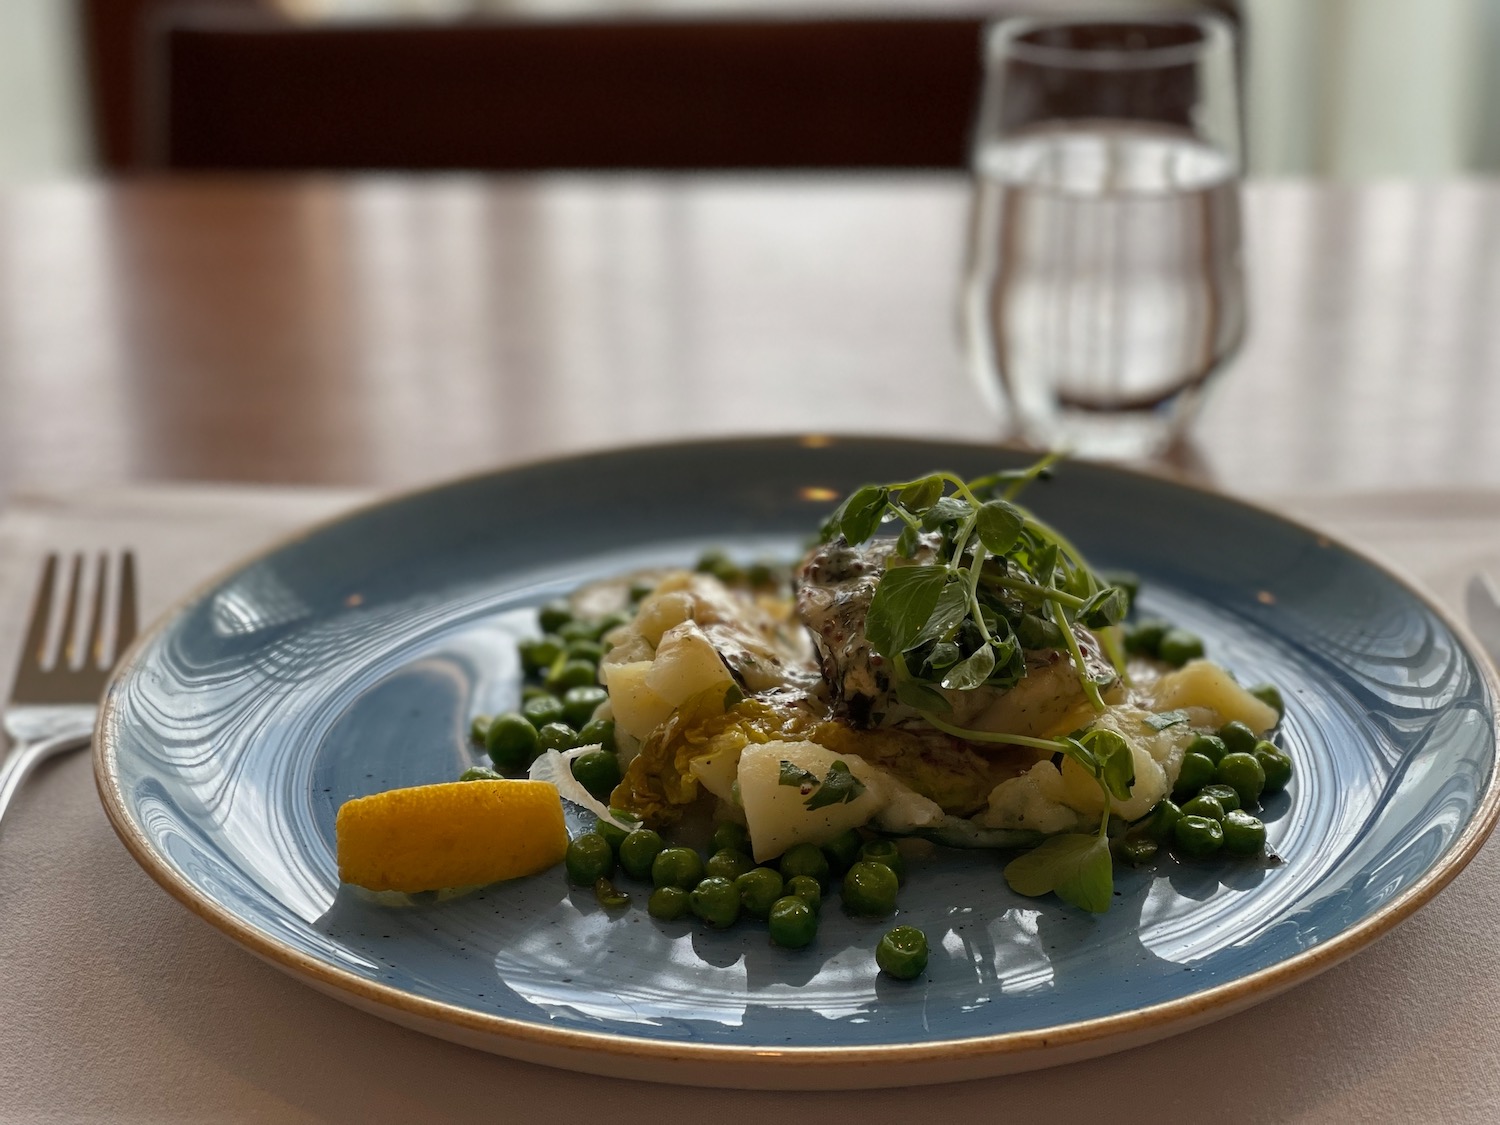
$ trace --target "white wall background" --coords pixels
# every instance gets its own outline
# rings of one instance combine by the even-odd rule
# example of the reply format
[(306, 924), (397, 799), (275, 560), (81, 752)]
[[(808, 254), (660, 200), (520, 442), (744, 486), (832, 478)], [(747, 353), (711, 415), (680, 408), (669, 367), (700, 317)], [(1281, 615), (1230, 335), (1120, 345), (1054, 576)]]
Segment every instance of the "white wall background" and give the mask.
[(89, 161), (83, 110), (83, 77), (73, 4), (67, 0), (0, 0), (0, 180), (61, 175), (84, 171)]
[[(1247, 87), (1251, 172), (1260, 174), (1431, 178), (1476, 171), (1500, 172), (1500, 0), (1243, 0), (1249, 36)], [(0, 0), (0, 180), (86, 173), (90, 164), (80, 59), (72, 0)], [(474, 9), (577, 7), (577, 0), (281, 0), (287, 9), (360, 15), (400, 10), (440, 17)], [(705, 6), (755, 7), (755, 0), (700, 0)]]

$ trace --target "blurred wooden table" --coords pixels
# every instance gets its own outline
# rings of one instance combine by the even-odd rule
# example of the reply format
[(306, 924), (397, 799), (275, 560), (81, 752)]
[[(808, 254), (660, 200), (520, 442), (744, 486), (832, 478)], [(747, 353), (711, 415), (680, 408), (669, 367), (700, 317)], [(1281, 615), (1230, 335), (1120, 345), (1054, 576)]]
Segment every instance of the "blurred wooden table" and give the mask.
[[(406, 486), (568, 450), (712, 434), (812, 431), (941, 434), (982, 441), (1001, 434), (966, 378), (954, 323), (968, 185), (958, 176), (900, 177), (403, 177), (129, 181), (28, 186), (0, 193), (0, 493), (128, 480), (217, 480)], [(1194, 433), (1198, 472), (1241, 493), (1363, 488), (1500, 486), (1500, 182), (1342, 186), (1289, 182), (1250, 186), (1247, 251), (1252, 280), (1251, 335)]]

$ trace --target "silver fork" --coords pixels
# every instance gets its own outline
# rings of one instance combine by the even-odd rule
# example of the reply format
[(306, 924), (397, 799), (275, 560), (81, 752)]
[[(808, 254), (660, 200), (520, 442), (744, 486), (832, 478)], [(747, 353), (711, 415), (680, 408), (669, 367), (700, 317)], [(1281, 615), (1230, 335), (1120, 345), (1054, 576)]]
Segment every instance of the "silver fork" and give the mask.
[[(0, 820), (21, 784), (38, 764), (57, 754), (90, 744), (99, 698), (115, 660), (135, 636), (137, 625), (137, 594), (133, 552), (124, 551), (113, 568), (106, 554), (99, 555), (94, 584), (86, 591), (82, 582), (87, 565), (82, 554), (74, 556), (58, 629), (55, 657), (50, 656), (56, 584), (60, 567), (58, 554), (50, 554), (44, 563), (10, 700), (3, 711), (3, 727), (13, 747), (0, 763)], [(111, 572), (115, 575), (113, 629), (106, 628)], [(78, 622), (88, 619), (87, 636), (81, 652), (75, 642)]]

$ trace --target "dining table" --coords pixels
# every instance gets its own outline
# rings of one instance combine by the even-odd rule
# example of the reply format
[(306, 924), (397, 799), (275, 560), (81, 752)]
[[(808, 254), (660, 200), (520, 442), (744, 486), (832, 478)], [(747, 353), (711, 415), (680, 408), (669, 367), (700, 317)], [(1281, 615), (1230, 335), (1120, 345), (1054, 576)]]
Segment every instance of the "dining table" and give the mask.
[[(306, 526), (384, 497), (457, 478), (604, 450), (771, 435), (914, 437), (1000, 445), (1010, 433), (970, 375), (957, 319), (971, 200), (969, 179), (955, 172), (151, 175), (0, 186), (0, 623), (0, 683), (9, 684), (40, 563), (48, 551), (134, 550), (147, 621), (212, 576)], [(0, 1121), (527, 1121), (553, 1115), (597, 1121), (754, 1120), (790, 1112), (803, 1121), (1033, 1120), (1487, 1122), (1500, 1118), (1500, 852), (1490, 843), (1430, 902), (1367, 948), (1261, 1004), (1146, 1045), (1043, 1069), (928, 1085), (883, 1074), (879, 1089), (739, 1089), (691, 1086), (691, 1068), (613, 1077), (539, 1065), (425, 1036), (341, 1003), (240, 949), (169, 896), (134, 862), (103, 814), (87, 754), (41, 768), (0, 825)], [(1500, 570), (1500, 180), (1348, 182), (1259, 179), (1244, 186), (1248, 330), (1183, 441), (1145, 470), (1273, 508), (1377, 555), (1461, 620), (1468, 578)]]

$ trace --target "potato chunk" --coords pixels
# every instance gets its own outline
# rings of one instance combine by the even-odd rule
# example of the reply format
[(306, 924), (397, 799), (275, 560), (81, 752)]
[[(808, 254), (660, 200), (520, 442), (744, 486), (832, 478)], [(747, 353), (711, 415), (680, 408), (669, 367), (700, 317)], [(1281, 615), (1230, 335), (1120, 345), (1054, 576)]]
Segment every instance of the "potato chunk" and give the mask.
[[(774, 858), (796, 843), (823, 844), (847, 830), (865, 824), (884, 805), (886, 796), (883, 776), (856, 755), (838, 754), (810, 742), (775, 741), (746, 747), (740, 755), (738, 770), (739, 791), (756, 861)], [(805, 806), (812, 793), (804, 793), (799, 786), (781, 784), (781, 762), (786, 761), (822, 781), (836, 762), (843, 762), (865, 790), (852, 800), (810, 809)]]
[(628, 663), (604, 665), (601, 670), (617, 726), (635, 739), (643, 740), (672, 713), (673, 705), (656, 694), (646, 682), (653, 665), (652, 661), (637, 661)]
[(1153, 687), (1154, 707), (1159, 711), (1201, 707), (1215, 712), (1223, 723), (1236, 720), (1244, 723), (1258, 735), (1262, 735), (1277, 724), (1278, 716), (1275, 710), (1252, 695), (1235, 681), (1224, 669), (1208, 660), (1192, 660), (1180, 669), (1162, 676)]

